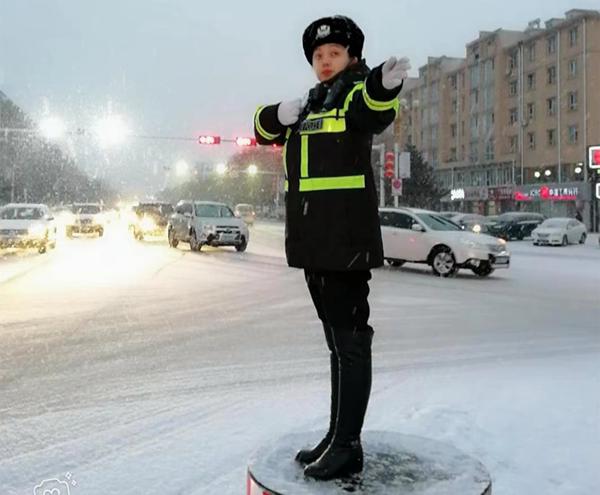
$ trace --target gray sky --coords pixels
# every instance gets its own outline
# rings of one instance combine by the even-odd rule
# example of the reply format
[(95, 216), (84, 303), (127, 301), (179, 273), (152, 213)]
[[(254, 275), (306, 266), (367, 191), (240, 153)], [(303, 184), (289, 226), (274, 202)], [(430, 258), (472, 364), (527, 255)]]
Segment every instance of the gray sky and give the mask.
[[(0, 88), (35, 118), (45, 111), (64, 117), (72, 127), (90, 127), (94, 117), (109, 107), (124, 115), (134, 130), (144, 133), (192, 136), (204, 132), (218, 133), (226, 137), (250, 134), (253, 110), (260, 104), (300, 96), (316, 82), (301, 49), (301, 34), (306, 25), (317, 17), (338, 13), (351, 16), (362, 28), (366, 37), (364, 54), (372, 67), (392, 55), (409, 55), (415, 69), (425, 63), (428, 56), (463, 56), (466, 43), (476, 38), (479, 30), (523, 29), (530, 19), (559, 17), (572, 8), (599, 8), (598, 0), (565, 0), (441, 1), (412, 0), (291, 2), (275, 1), (122, 0), (2, 0), (0, 7)], [(231, 152), (231, 147), (210, 151), (190, 145), (148, 143), (143, 147), (148, 162), (170, 162), (182, 157), (192, 160), (213, 158)], [(139, 148), (129, 153), (113, 151), (111, 157), (125, 167), (131, 162), (130, 170), (140, 170)]]

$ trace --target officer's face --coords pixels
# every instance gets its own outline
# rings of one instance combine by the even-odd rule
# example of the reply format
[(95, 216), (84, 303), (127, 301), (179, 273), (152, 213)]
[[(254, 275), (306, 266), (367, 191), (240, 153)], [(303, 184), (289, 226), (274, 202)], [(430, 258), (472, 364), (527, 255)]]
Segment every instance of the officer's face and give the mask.
[(345, 69), (355, 58), (351, 59), (348, 53), (347, 48), (341, 45), (333, 43), (329, 43), (320, 46), (315, 49), (313, 53), (312, 65), (317, 77), (320, 82), (326, 81), (332, 78)]

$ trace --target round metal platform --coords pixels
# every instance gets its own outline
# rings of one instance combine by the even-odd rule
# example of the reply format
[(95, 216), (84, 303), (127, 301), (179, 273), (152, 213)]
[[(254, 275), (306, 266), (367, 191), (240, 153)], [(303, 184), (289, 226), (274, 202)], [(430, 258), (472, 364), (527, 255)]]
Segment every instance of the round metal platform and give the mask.
[(424, 495), (491, 495), (491, 477), (480, 462), (449, 445), (424, 438), (388, 432), (363, 431), (362, 439), (365, 461), (364, 470), (360, 475), (352, 479), (323, 482), (304, 477), (302, 467), (293, 460), (298, 449), (314, 445), (324, 436), (324, 432), (314, 432), (288, 435), (256, 451), (249, 462), (247, 477), (247, 495), (345, 495), (352, 493), (359, 495), (390, 495), (399, 494)]

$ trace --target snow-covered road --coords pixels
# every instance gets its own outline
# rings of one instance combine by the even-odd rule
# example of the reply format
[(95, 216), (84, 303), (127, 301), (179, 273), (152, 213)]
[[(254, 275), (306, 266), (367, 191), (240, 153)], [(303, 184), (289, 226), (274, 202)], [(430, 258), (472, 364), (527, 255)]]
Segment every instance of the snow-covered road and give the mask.
[[(102, 239), (78, 239), (60, 244), (45, 260), (0, 281), (0, 494), (29, 494), (45, 478), (74, 479), (70, 494), (243, 494), (246, 459), (257, 446), (285, 433), (326, 427), (328, 406), (328, 369), (321, 329), (309, 300), (301, 271), (287, 268), (283, 252), (283, 225), (263, 222), (253, 228), (248, 252), (209, 248), (194, 254), (185, 246), (171, 250), (164, 242), (136, 243), (115, 232)], [(538, 249), (527, 242), (511, 243), (512, 267), (481, 280), (466, 271), (451, 279), (436, 279), (425, 266), (376, 269), (371, 286), (372, 323), (375, 328), (373, 393), (365, 427), (425, 436), (449, 442), (482, 460), (494, 477), (494, 495), (596, 493), (600, 482), (600, 252), (596, 237), (583, 246)], [(0, 271), (16, 261), (2, 259)]]

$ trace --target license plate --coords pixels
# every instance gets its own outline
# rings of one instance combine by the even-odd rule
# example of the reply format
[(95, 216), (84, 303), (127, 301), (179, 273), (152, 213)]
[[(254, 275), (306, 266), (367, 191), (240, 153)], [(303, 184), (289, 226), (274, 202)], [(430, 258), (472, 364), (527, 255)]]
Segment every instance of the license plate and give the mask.
[(220, 240), (225, 242), (229, 242), (234, 240), (235, 237), (234, 234), (221, 234), (220, 236)]

